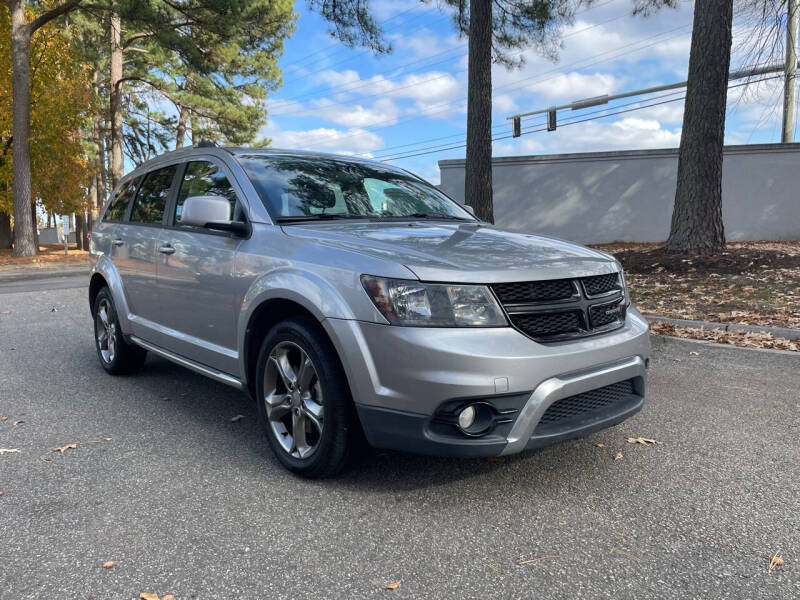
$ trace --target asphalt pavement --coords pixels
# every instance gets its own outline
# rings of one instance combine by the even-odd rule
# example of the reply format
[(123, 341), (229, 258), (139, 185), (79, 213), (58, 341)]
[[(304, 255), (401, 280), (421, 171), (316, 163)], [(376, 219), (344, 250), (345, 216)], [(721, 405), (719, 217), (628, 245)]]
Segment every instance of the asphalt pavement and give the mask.
[[(0, 599), (137, 599), (143, 591), (183, 599), (368, 598), (800, 598), (800, 393), (800, 356), (655, 338), (648, 399), (639, 415), (614, 428), (528, 454), (494, 460), (439, 459), (399, 453), (371, 452), (341, 478), (320, 482), (297, 479), (279, 467), (256, 424), (254, 405), (245, 395), (158, 358), (149, 357), (142, 373), (129, 377), (110, 377), (102, 370), (95, 355), (86, 289), (54, 279), (11, 289), (0, 283), (0, 416), (0, 449), (19, 449), (0, 456)], [(777, 551), (785, 563), (769, 572), (769, 557)], [(630, 436), (656, 439), (658, 445), (629, 444)], [(393, 592), (383, 588), (401, 580)]]

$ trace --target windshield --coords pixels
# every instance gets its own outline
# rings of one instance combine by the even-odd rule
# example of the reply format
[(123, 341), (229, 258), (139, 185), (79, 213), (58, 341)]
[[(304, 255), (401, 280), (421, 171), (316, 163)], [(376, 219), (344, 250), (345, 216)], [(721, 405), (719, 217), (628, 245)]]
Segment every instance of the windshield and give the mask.
[(433, 186), (404, 173), (374, 166), (321, 157), (271, 156), (254, 154), (237, 156), (271, 216), (278, 221), (295, 221), (345, 218), (398, 219), (406, 218), (423, 219), (427, 218), (472, 221), (476, 219)]

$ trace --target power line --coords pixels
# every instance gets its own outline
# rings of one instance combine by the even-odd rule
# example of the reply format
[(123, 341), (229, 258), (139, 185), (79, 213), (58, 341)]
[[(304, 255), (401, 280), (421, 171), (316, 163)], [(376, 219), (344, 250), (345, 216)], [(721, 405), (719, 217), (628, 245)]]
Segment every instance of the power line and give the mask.
[[(297, 64), (303, 62), (308, 59), (323, 53), (332, 48), (341, 45), (337, 42), (333, 42), (324, 48), (318, 50), (310, 53), (300, 58), (281, 65), (283, 69)], [(411, 6), (411, 7), (391, 17), (384, 22), (384, 24), (390, 21), (398, 18), (418, 8), (417, 6)], [(338, 54), (340, 50), (348, 50), (349, 48), (340, 46), (336, 53)]]
[[(555, 68), (534, 76), (519, 80), (514, 85), (508, 84), (494, 88), (495, 91), (502, 89), (516, 89), (525, 85), (515, 85), (520, 81), (536, 80), (530, 83), (541, 83), (554, 78), (556, 76), (536, 79), (540, 75), (546, 75), (550, 73), (560, 73), (579, 64), (616, 51), (615, 55), (580, 66), (579, 68), (585, 68), (608, 61), (623, 55), (641, 51), (675, 37), (680, 34), (675, 34), (632, 50), (627, 49), (648, 40), (658, 38), (681, 29), (689, 27), (692, 23), (688, 23), (676, 28), (651, 36), (644, 37), (636, 41), (590, 57), (573, 62), (560, 68)], [(363, 131), (375, 131), (388, 128), (448, 111), (454, 104), (466, 101), (463, 97), (456, 101), (440, 103), (431, 107), (422, 116), (414, 116), (399, 120), (389, 119), (377, 122), (362, 128)], [(360, 136), (361, 132), (339, 138), (340, 141)], [(308, 141), (309, 146), (326, 138), (320, 137)]]
[[(679, 97), (652, 103), (640, 106), (612, 112), (602, 115), (591, 117), (573, 119), (559, 124), (559, 127), (577, 124), (649, 108), (678, 101), (685, 99), (685, 94)], [(463, 143), (442, 148), (438, 147), (434, 149), (422, 149), (422, 151), (403, 154), (391, 157), (384, 157), (380, 159), (384, 162), (389, 162), (400, 159), (408, 158), (441, 152), (453, 149), (457, 149), (466, 147), (466, 143)], [(728, 89), (731, 89), (782, 77), (782, 75), (773, 75), (775, 76), (766, 77), (728, 86)], [(546, 127), (523, 130), (522, 135), (538, 132), (546, 131)], [(504, 135), (492, 138), (492, 142), (512, 138), (513, 134)], [(617, 107), (609, 107), (595, 112), (604, 112), (612, 108), (619, 108)], [(674, 92), (664, 96), (674, 95), (681, 92)], [(577, 117), (585, 117), (585, 115), (577, 115)]]
[[(287, 85), (307, 78), (353, 60), (359, 56), (367, 54), (366, 48), (361, 50), (358, 50), (351, 56), (346, 57), (334, 63), (325, 66), (316, 70), (301, 74), (302, 76), (291, 79), (283, 85)], [(448, 18), (449, 17), (445, 15), (426, 24), (427, 27), (438, 23)], [(350, 49), (345, 47), (338, 52), (333, 53), (335, 54), (340, 54)], [(417, 28), (418, 31), (421, 28)]]
[[(646, 36), (634, 42), (619, 47), (613, 50), (607, 51), (582, 60), (576, 61), (573, 65), (581, 62), (587, 60), (608, 54), (640, 43), (647, 40), (654, 39), (691, 26), (691, 23), (687, 23), (678, 27), (650, 36)], [(453, 73), (461, 73), (468, 69), (460, 69), (452, 72), (444, 73), (418, 82), (397, 87), (391, 90), (391, 93), (428, 84), (435, 81), (449, 77), (452, 77)], [(317, 109), (307, 109), (302, 111), (292, 112), (279, 112), (273, 113), (273, 116), (301, 116), (314, 113)], [(384, 92), (379, 92), (366, 95), (359, 95), (360, 100), (377, 97), (383, 97), (387, 94)], [(324, 108), (328, 108), (338, 106), (348, 106), (352, 101), (327, 104)], [(535, 78), (539, 75), (534, 75), (517, 81), (528, 81)], [(510, 83), (495, 89), (507, 89), (511, 84)], [(518, 58), (527, 51), (527, 49), (518, 53)], [(544, 73), (549, 73), (560, 69), (552, 69)], [(592, 63), (581, 68), (585, 68), (597, 63)], [(654, 42), (651, 46), (661, 42)], [(588, 26), (587, 30), (593, 28)], [(644, 49), (640, 47), (637, 51)]]
[[(349, 92), (374, 85), (374, 81), (363, 80), (349, 84), (336, 85), (327, 87), (318, 85), (314, 90), (286, 98), (279, 99), (287, 102), (318, 95), (316, 90), (325, 89), (327, 93), (336, 93)], [(454, 47), (429, 56), (404, 63), (391, 69), (369, 75), (370, 79), (404, 69), (409, 66), (429, 61), (434, 58), (445, 55), (463, 51), (462, 47)], [(561, 39), (566, 39), (611, 22), (627, 17), (629, 13), (625, 13), (566, 34)], [(421, 66), (409, 71), (397, 75), (405, 75), (448, 62), (457, 56), (450, 56), (445, 59)], [(592, 6), (591, 8), (599, 8), (617, 0), (607, 0), (606, 2)], [(466, 71), (466, 69), (460, 69), (450, 73), (458, 73)], [(527, 50), (523, 50), (519, 53), (520, 57)], [(330, 69), (333, 65), (329, 65), (325, 70)]]

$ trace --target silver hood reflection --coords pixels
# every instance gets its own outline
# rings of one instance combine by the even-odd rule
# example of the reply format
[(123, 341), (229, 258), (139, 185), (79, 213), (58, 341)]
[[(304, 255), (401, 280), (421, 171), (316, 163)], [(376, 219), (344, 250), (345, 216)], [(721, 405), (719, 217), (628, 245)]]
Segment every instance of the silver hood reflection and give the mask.
[(376, 222), (352, 221), (297, 223), (282, 227), (287, 235), (318, 243), (324, 246), (345, 249), (402, 264), (424, 281), (488, 283), (577, 277), (609, 273), (617, 270), (613, 256), (558, 239), (505, 231), (486, 224), (438, 221)]

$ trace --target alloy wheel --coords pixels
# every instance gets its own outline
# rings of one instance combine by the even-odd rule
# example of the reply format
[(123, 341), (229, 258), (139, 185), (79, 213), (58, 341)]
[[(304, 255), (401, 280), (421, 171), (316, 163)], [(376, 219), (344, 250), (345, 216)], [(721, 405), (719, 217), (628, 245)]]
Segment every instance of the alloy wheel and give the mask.
[(264, 373), (264, 397), (267, 419), (272, 432), (284, 451), (294, 458), (303, 459), (309, 458), (319, 446), (324, 424), (323, 395), (317, 371), (309, 355), (298, 345), (288, 340), (279, 343), (271, 350)]
[(113, 317), (113, 309), (109, 300), (103, 298), (99, 304), (95, 321), (95, 330), (98, 346), (103, 361), (108, 364), (112, 363), (116, 354), (117, 339), (116, 326)]

